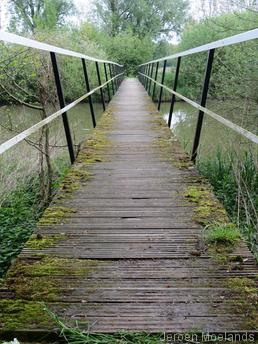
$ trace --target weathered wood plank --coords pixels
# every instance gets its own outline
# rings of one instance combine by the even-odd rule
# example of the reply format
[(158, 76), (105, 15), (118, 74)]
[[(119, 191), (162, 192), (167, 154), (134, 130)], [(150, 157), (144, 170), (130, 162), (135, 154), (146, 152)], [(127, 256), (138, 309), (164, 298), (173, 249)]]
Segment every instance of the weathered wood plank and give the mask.
[[(203, 245), (204, 227), (196, 221), (196, 204), (185, 197), (186, 188), (201, 184), (202, 180), (174, 139), (170, 140), (170, 147), (167, 152), (158, 140), (168, 140), (168, 131), (140, 83), (134, 79), (126, 79), (110, 104), (111, 118), (107, 114), (97, 128), (95, 139), (87, 142), (73, 169), (87, 171), (87, 178), (83, 178), (83, 172), (66, 178), (76, 184), (58, 194), (34, 236), (21, 253), (17, 262), (10, 269), (5, 285), (0, 290), (0, 333), (9, 330), (6, 319), (14, 319), (15, 327), (11, 329), (20, 335), (42, 333), (54, 330), (55, 326), (37, 313), (29, 317), (23, 316), (26, 306), (38, 309), (38, 301), (44, 301), (51, 310), (71, 324), (78, 320), (82, 328), (98, 332), (112, 332), (120, 330), (157, 332), (162, 331), (172, 332), (197, 330), (221, 332), (225, 331), (256, 330), (254, 309), (255, 301), (254, 287), (248, 289), (251, 295), (242, 292), (246, 289), (244, 283), (240, 292), (232, 287), (232, 281), (243, 283), (257, 281), (258, 271), (255, 261), (245, 243), (241, 242), (224, 257), (213, 252)], [(18, 307), (14, 313), (1, 306), (1, 300), (17, 303)]]

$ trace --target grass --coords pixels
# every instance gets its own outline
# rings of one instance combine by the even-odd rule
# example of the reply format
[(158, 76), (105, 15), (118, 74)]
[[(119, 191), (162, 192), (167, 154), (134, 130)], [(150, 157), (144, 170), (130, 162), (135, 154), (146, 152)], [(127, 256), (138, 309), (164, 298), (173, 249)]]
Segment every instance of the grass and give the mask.
[[(42, 205), (40, 197), (38, 177), (35, 176), (26, 181), (8, 195), (6, 199), (0, 204), (0, 278), (3, 277), (14, 259), (16, 258), (35, 229), (37, 222), (43, 213), (45, 209)], [(68, 171), (65, 167), (60, 172), (53, 188), (56, 189), (59, 187)]]
[(206, 243), (218, 245), (221, 244), (228, 246), (235, 246), (239, 241), (241, 237), (241, 234), (239, 230), (235, 225), (231, 223), (227, 224), (217, 224), (215, 223), (207, 229), (205, 235), (205, 239)]
[(249, 247), (258, 260), (258, 239), (257, 235), (258, 215), (258, 183), (257, 164), (255, 156), (251, 151), (238, 154), (236, 152), (232, 152), (228, 155), (223, 154), (218, 150), (215, 157), (207, 159), (200, 158), (198, 162), (198, 168), (201, 174), (205, 176), (210, 182), (217, 197), (223, 204), (230, 218), (231, 222), (235, 223), (239, 228)]
[(164, 334), (160, 333), (158, 334), (154, 334), (143, 332), (137, 332), (133, 333), (125, 332), (120, 332), (112, 334), (100, 333), (90, 333), (90, 327), (84, 331), (80, 330), (78, 326), (74, 327), (67, 325), (55, 314), (49, 309), (46, 306), (44, 309), (55, 324), (56, 324), (60, 331), (60, 337), (64, 339), (67, 343), (72, 344), (134, 344), (138, 343), (145, 344), (155, 344), (164, 343)]
[(7, 270), (13, 260), (19, 253), (27, 240), (35, 228), (37, 219), (39, 218), (43, 210), (40, 206), (39, 191), (39, 185), (37, 180), (30, 180), (11, 193), (8, 197), (2, 204), (0, 208), (0, 277), (2, 277)]

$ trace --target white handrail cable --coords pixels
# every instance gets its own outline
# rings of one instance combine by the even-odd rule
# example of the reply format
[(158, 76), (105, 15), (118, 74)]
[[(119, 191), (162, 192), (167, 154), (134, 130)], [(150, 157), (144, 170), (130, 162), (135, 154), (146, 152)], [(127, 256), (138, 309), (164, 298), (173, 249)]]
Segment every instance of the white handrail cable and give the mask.
[(6, 32), (2, 30), (0, 30), (0, 41), (5, 41), (3, 42), (17, 44), (23, 46), (40, 50), (44, 51), (51, 52), (72, 57), (83, 58), (89, 61), (112, 64), (122, 67), (123, 66), (119, 64), (112, 61), (107, 60), (99, 59), (89, 56), (76, 52), (58, 47), (48, 44), (44, 43), (34, 40), (23, 37), (15, 34)]

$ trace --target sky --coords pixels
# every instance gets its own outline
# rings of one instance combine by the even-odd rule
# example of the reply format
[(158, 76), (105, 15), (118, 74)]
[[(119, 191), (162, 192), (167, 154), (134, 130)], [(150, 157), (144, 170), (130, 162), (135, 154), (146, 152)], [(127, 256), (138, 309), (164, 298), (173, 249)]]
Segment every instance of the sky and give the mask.
[[(0, 0), (0, 28), (5, 30), (7, 28), (8, 20), (7, 4), (8, 0)], [(76, 6), (82, 13), (87, 14), (91, 9), (91, 1), (93, 0), (74, 0), (74, 2)]]
[[(0, 29), (4, 29), (5, 30), (7, 29), (8, 19), (7, 4), (8, 0), (0, 0)], [(74, 0), (74, 2), (76, 6), (82, 14), (81, 15), (78, 19), (79, 20), (80, 20), (82, 16), (90, 12), (93, 0)], [(198, 12), (200, 1), (201, 0), (190, 0), (191, 9), (191, 13), (194, 17), (198, 17)]]

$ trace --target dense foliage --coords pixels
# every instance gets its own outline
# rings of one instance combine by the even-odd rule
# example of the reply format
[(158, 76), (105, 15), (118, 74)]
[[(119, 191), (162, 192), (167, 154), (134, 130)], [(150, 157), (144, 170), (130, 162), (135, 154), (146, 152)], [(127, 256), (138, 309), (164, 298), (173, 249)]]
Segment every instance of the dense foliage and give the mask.
[[(213, 98), (229, 99), (233, 97), (238, 99), (240, 98), (252, 101), (258, 101), (258, 84), (257, 80), (258, 62), (257, 40), (253, 40), (244, 43), (217, 49), (215, 53), (212, 76), (209, 95)], [(200, 22), (189, 22), (186, 27), (181, 36), (181, 41), (178, 47), (178, 51), (183, 51), (195, 47), (249, 30), (253, 28), (258, 19), (258, 12), (252, 11), (245, 11), (236, 14), (231, 13), (225, 14), (212, 18), (207, 18)], [(207, 53), (200, 53), (183, 58), (180, 72), (179, 85), (179, 91), (191, 98), (197, 99), (199, 97), (205, 70), (205, 64), (207, 57)], [(172, 74), (170, 80), (174, 78)]]

